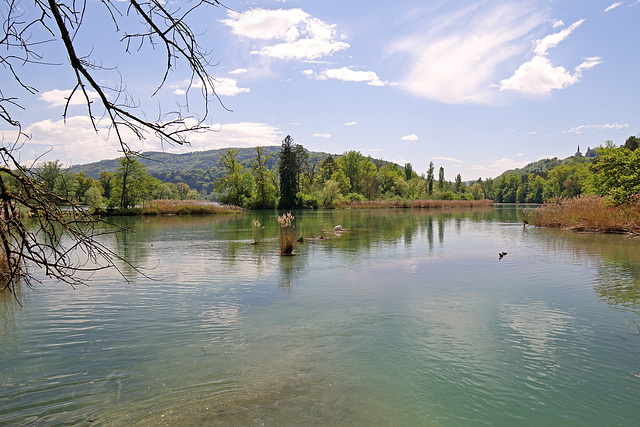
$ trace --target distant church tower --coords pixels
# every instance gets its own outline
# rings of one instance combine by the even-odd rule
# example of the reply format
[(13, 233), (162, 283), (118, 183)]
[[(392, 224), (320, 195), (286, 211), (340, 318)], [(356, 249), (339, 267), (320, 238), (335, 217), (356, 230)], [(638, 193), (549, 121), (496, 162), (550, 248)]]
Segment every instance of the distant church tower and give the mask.
[(579, 146), (578, 144), (577, 151), (574, 155), (575, 156), (581, 157), (582, 156), (582, 152), (581, 154)]

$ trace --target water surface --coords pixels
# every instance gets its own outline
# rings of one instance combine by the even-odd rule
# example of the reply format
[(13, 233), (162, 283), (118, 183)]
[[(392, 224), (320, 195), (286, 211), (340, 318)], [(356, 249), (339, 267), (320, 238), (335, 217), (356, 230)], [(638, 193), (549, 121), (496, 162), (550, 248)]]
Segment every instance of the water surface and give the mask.
[[(546, 425), (640, 425), (640, 239), (623, 236), (580, 234), (522, 226), (519, 207), (500, 207), (459, 211), (437, 210), (327, 211), (294, 212), (297, 231), (308, 238), (290, 258), (278, 255), (278, 226), (275, 213), (250, 212), (240, 216), (132, 218), (120, 219), (132, 231), (104, 241), (145, 273), (121, 266), (130, 279), (129, 283), (113, 271), (95, 274), (89, 287), (73, 288), (44, 279), (35, 291), (22, 292), (22, 308), (6, 298), (1, 299), (0, 425), (159, 425), (387, 425), (391, 426)], [(252, 245), (255, 218), (266, 226), (259, 245)], [(332, 230), (338, 223), (349, 231), (335, 235)]]

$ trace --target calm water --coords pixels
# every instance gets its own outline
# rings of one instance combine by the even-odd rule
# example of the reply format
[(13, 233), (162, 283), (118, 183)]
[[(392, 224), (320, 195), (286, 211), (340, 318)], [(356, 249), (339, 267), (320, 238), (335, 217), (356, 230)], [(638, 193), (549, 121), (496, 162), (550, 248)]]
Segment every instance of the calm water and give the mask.
[[(464, 426), (475, 425), (586, 426), (640, 425), (640, 238), (568, 233), (522, 226), (517, 207), (460, 211), (295, 211), (297, 229), (307, 237), (327, 236), (326, 240), (309, 240), (296, 247), (297, 256), (279, 257), (275, 213), (248, 213), (240, 217), (172, 217), (123, 220), (133, 231), (106, 242), (142, 269), (148, 277), (122, 266), (131, 279), (128, 283), (114, 272), (96, 273), (89, 287), (75, 288), (45, 280), (35, 291), (22, 292), (22, 308), (7, 298), (0, 298), (0, 425), (161, 425), (299, 425)], [(252, 246), (254, 218), (266, 225), (260, 245)], [(337, 223), (350, 230), (338, 236), (330, 232)], [(499, 261), (499, 251), (509, 252)]]

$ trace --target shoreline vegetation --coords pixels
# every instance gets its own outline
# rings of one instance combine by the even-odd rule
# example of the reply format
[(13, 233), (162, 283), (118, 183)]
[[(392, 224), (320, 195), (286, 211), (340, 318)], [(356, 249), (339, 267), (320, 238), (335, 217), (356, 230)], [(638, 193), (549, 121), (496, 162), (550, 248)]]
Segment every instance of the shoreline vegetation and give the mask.
[(640, 194), (625, 203), (617, 205), (609, 198), (595, 195), (583, 195), (568, 199), (561, 198), (547, 202), (533, 210), (524, 210), (523, 223), (542, 227), (557, 228), (577, 232), (584, 232), (640, 235)]
[[(146, 203), (144, 207), (136, 207), (125, 209), (116, 208), (106, 209), (99, 208), (94, 210), (93, 215), (110, 216), (169, 215), (190, 215), (237, 214), (247, 211), (247, 209), (231, 205), (222, 205), (218, 203), (195, 200), (154, 200)], [(396, 200), (377, 200), (375, 201), (355, 201), (340, 203), (335, 206), (335, 210), (364, 209), (434, 209), (490, 207), (494, 204), (492, 200), (406, 200), (402, 201)]]

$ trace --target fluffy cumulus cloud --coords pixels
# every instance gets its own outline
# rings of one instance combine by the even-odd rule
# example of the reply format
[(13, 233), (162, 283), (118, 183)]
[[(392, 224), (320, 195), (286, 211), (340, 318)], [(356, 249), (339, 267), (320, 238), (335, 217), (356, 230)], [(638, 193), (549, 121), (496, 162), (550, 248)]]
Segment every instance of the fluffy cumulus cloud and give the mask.
[[(247, 88), (238, 87), (238, 83), (236, 79), (230, 78), (219, 78), (215, 80), (215, 91), (218, 96), (234, 96), (243, 93), (249, 93), (251, 89)], [(185, 81), (182, 85), (177, 85), (173, 86), (175, 95), (185, 95), (188, 88), (192, 89), (197, 88), (202, 88), (202, 82), (192, 83), (189, 81)], [(235, 74), (240, 74), (236, 72)]]
[(250, 92), (250, 88), (242, 88), (237, 86), (237, 80), (229, 78), (224, 78), (218, 80), (215, 86), (215, 91), (218, 95), (227, 96), (234, 96), (241, 93), (246, 93)]
[(255, 49), (251, 53), (279, 59), (313, 59), (329, 55), (349, 47), (349, 44), (338, 40), (334, 26), (317, 19), (300, 9), (284, 9), (272, 10), (257, 8), (242, 12), (230, 11), (227, 19), (221, 21), (231, 28), (233, 33), (239, 36), (257, 41), (262, 45)]
[(416, 141), (419, 139), (417, 135), (413, 134), (408, 134), (410, 135), (403, 136), (401, 139), (404, 141)]
[(544, 18), (534, 9), (520, 3), (507, 3), (495, 5), (466, 4), (462, 8), (444, 15), (437, 13), (437, 19), (426, 18), (420, 30), (394, 43), (391, 47), (391, 53), (406, 57), (408, 68), (402, 87), (415, 95), (425, 98), (453, 104), (468, 103), (484, 103), (491, 102), (496, 93), (490, 86), (494, 81), (500, 70), (516, 57), (530, 48), (530, 36), (537, 27), (544, 23)]
[[(121, 155), (121, 148), (116, 139), (106, 126), (98, 126), (98, 132), (94, 131), (89, 119), (84, 116), (75, 116), (59, 121), (46, 120), (35, 123), (24, 130), (32, 137), (25, 141), (25, 149), (34, 156), (50, 151), (48, 158), (59, 159), (66, 164), (81, 164), (109, 158), (115, 158)], [(210, 132), (197, 132), (188, 136), (189, 146), (172, 146), (163, 144), (151, 134), (141, 141), (123, 129), (125, 139), (132, 150), (145, 151), (161, 151), (176, 152), (199, 151), (231, 147), (238, 147), (242, 148), (258, 146), (278, 145), (282, 137), (282, 132), (277, 128), (266, 123), (242, 122), (212, 125)], [(23, 161), (29, 161), (23, 157)]]
[(501, 91), (510, 90), (535, 95), (547, 94), (555, 89), (561, 89), (579, 82), (582, 77), (582, 71), (594, 67), (602, 62), (600, 58), (596, 57), (587, 58), (571, 72), (563, 67), (553, 65), (547, 56), (549, 49), (553, 48), (572, 34), (585, 20), (580, 20), (563, 30), (538, 40), (534, 44), (534, 57), (520, 66), (511, 77), (500, 81), (499, 86)]
[[(43, 92), (40, 99), (48, 103), (52, 107), (58, 107), (66, 105), (70, 96), (71, 96), (72, 92), (71, 90), (64, 90), (54, 89), (54, 90)], [(69, 105), (79, 105), (86, 104), (87, 101), (82, 91), (76, 91), (73, 93), (73, 97), (69, 100)], [(93, 91), (88, 90), (86, 93), (90, 101), (94, 101), (99, 99), (98, 93)]]
[(565, 133), (569, 133), (580, 134), (586, 132), (597, 130), (618, 130), (630, 127), (628, 124), (614, 123), (607, 124), (602, 124), (582, 125), (568, 129), (562, 132)]
[(358, 71), (345, 67), (337, 69), (329, 69), (322, 72), (318, 79), (333, 79), (350, 82), (365, 82), (369, 85), (374, 86), (385, 86), (384, 82), (380, 80), (376, 73), (372, 71)]

